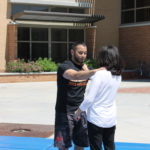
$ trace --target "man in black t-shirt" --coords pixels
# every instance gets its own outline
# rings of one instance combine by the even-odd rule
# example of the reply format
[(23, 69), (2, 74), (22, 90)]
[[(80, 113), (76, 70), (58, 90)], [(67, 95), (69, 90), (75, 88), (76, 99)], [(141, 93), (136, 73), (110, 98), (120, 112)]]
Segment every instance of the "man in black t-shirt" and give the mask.
[[(57, 74), (57, 98), (55, 110), (56, 110), (55, 117), (55, 130), (54, 145), (60, 149), (58, 150), (68, 150), (68, 148), (72, 146), (72, 139), (75, 145), (75, 146), (74, 150), (83, 150), (88, 144), (87, 129), (83, 128), (84, 129), (81, 129), (79, 124), (83, 125), (83, 121), (77, 120), (75, 118), (75, 111), (76, 111), (83, 100), (86, 87), (88, 80), (88, 78), (94, 74), (97, 70), (89, 70), (87, 66), (84, 63), (85, 60), (87, 55), (87, 47), (85, 43), (81, 42), (78, 43), (75, 43), (72, 47), (71, 51), (71, 55), (72, 57), (70, 61), (66, 61), (59, 66)], [(85, 113), (82, 113), (80, 118), (85, 117)], [(86, 118), (83, 118), (85, 125), (84, 127), (86, 127)]]

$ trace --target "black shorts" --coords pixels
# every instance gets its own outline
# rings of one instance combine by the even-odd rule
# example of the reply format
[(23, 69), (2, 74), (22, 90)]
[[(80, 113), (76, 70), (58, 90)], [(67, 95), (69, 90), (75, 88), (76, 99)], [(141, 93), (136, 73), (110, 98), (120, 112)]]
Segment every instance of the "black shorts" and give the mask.
[(89, 145), (88, 135), (87, 124), (86, 114), (85, 112), (81, 112), (79, 121), (78, 119), (77, 121), (74, 114), (68, 114), (60, 113), (56, 113), (55, 120), (55, 133), (54, 142), (54, 146), (60, 148), (68, 148), (72, 146), (72, 141), (73, 141), (75, 145), (82, 147), (88, 147)]

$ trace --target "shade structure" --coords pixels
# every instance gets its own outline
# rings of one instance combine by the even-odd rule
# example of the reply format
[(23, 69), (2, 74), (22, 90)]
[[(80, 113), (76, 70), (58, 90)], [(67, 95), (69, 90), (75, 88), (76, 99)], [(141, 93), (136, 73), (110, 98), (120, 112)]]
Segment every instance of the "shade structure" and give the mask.
[(83, 14), (69, 13), (53, 12), (34, 11), (31, 11), (26, 10), (19, 12), (12, 16), (13, 20), (26, 20), (43, 21), (60, 22), (64, 22), (81, 23), (90, 23), (92, 24), (101, 20), (105, 18), (103, 15), (97, 15)]

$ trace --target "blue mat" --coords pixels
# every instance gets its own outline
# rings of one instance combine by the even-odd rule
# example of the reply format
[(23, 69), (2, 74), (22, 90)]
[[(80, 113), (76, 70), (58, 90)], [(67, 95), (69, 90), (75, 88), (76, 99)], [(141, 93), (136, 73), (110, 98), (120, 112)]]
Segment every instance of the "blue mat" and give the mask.
[[(54, 148), (53, 145), (53, 139), (37, 138), (25, 137), (21, 137), (5, 136), (0, 136), (0, 150), (57, 150), (57, 148)], [(116, 142), (116, 150), (150, 150), (150, 144), (133, 143), (124, 143)], [(85, 148), (85, 150), (90, 150), (90, 148)], [(71, 148), (68, 150), (73, 150), (73, 148)]]

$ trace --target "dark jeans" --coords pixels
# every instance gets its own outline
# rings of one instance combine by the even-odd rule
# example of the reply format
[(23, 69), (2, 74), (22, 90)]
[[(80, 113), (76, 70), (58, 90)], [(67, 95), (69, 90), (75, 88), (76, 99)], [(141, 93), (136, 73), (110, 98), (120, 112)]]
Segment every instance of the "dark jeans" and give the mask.
[(103, 145), (105, 150), (115, 150), (115, 145), (114, 140), (115, 130), (116, 126), (114, 126), (110, 128), (102, 128), (95, 125), (89, 122), (88, 123), (88, 132), (90, 144), (90, 150), (102, 150), (102, 143)]

